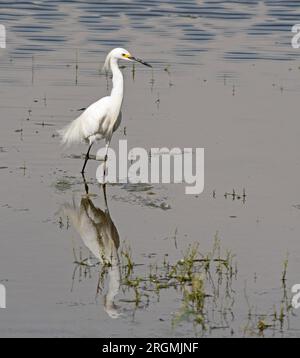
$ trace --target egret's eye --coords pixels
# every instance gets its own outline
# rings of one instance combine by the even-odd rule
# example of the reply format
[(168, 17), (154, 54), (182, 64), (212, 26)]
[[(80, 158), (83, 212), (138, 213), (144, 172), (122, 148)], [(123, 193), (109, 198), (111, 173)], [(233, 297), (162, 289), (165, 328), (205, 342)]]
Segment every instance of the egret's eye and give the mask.
[(122, 56), (125, 57), (127, 55), (123, 53)]

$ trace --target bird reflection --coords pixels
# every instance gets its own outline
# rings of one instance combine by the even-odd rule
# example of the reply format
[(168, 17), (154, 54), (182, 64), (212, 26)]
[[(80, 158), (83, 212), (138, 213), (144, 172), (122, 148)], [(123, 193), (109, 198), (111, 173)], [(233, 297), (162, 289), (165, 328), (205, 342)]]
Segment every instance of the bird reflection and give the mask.
[(107, 292), (104, 297), (104, 309), (111, 318), (118, 318), (120, 314), (117, 307), (114, 302), (115, 296), (119, 293), (120, 285), (120, 271), (118, 251), (120, 241), (118, 232), (110, 216), (107, 204), (105, 186), (102, 186), (105, 203), (105, 210), (102, 210), (94, 205), (90, 195), (88, 185), (83, 175), (86, 195), (82, 196), (79, 206), (76, 206), (75, 201), (71, 204), (64, 204), (63, 207), (64, 214), (69, 217), (70, 221), (80, 236), (84, 244), (96, 259), (100, 261), (101, 267), (100, 277), (105, 273), (108, 283)]

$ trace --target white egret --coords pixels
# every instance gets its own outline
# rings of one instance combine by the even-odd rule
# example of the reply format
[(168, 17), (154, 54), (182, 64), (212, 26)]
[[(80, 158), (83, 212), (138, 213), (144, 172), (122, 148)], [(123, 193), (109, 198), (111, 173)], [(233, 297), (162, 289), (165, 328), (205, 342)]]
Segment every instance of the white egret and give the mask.
[(103, 97), (91, 105), (76, 119), (64, 128), (58, 131), (62, 138), (62, 143), (68, 145), (84, 141), (89, 144), (89, 146), (81, 173), (83, 174), (88, 160), (90, 151), (93, 144), (96, 140), (104, 139), (106, 144), (105, 161), (107, 160), (107, 151), (114, 131), (119, 127), (121, 120), (121, 109), (124, 91), (123, 76), (119, 68), (118, 63), (119, 60), (132, 61), (136, 61), (150, 67), (152, 66), (147, 63), (134, 57), (126, 50), (122, 48), (114, 48), (107, 56), (103, 68), (107, 73), (110, 69), (113, 75), (112, 80), (112, 90), (110, 96)]
[[(62, 208), (64, 215), (68, 217), (81, 238), (84, 244), (88, 249), (100, 262), (104, 268), (109, 267), (107, 275), (108, 283), (107, 292), (104, 297), (104, 309), (111, 318), (118, 318), (120, 314), (119, 310), (114, 301), (115, 296), (119, 293), (121, 277), (118, 251), (120, 243), (119, 235), (117, 229), (112, 220), (107, 205), (105, 188), (103, 188), (105, 203), (105, 211), (95, 206), (90, 196), (86, 195), (81, 198), (80, 205), (76, 205), (75, 201), (71, 204), (65, 203)], [(83, 175), (87, 195), (88, 194), (88, 188)]]

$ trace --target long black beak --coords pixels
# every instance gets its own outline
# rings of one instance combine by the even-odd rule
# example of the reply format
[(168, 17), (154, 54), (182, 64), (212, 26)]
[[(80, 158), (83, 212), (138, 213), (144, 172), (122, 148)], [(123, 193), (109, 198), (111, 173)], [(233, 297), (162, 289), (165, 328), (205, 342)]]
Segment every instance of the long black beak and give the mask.
[(131, 59), (129, 60), (133, 60), (142, 64), (149, 67), (153, 67), (151, 65), (147, 63), (140, 59), (136, 58), (132, 56), (127, 58)]

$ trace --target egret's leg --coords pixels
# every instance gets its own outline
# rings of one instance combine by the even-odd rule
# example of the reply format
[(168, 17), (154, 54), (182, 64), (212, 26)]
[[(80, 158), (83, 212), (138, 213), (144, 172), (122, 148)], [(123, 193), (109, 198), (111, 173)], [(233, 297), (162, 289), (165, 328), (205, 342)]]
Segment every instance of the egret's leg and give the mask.
[(106, 174), (107, 164), (108, 154), (108, 150), (110, 142), (110, 140), (106, 142), (105, 151), (104, 163), (103, 172), (104, 178), (103, 178), (105, 181)]
[(87, 196), (89, 192), (89, 188), (87, 183), (86, 180), (84, 173), (85, 172), (80, 173), (82, 174), (82, 176), (85, 188), (85, 189)]
[(107, 152), (108, 154), (108, 150), (110, 143), (110, 139), (107, 143), (106, 141), (105, 152), (105, 158), (104, 156), (105, 163), (107, 161), (108, 157)]
[(93, 144), (92, 142), (89, 147), (86, 155), (85, 160), (83, 167), (81, 171), (82, 175), (84, 173), (87, 162), (89, 159), (89, 155), (91, 148)]
[(106, 184), (104, 184), (102, 186), (104, 199), (105, 205), (105, 209), (107, 213), (108, 211), (107, 199), (106, 190)]

